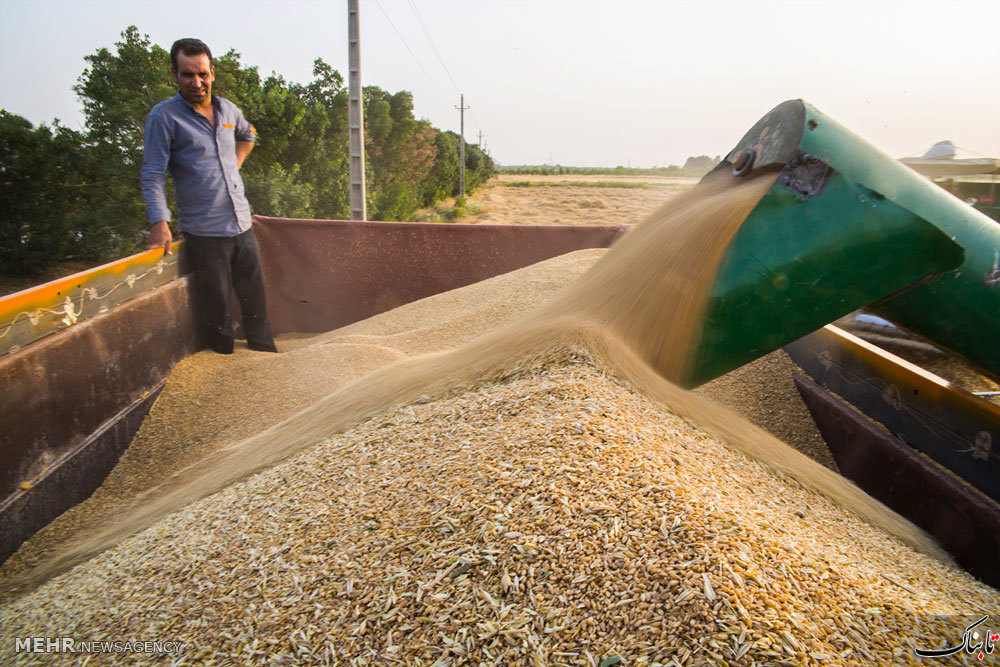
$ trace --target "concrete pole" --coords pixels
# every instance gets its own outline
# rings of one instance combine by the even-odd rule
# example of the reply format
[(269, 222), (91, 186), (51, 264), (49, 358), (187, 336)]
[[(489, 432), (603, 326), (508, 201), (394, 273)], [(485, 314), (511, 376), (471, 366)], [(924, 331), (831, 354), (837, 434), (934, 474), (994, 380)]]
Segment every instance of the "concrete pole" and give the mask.
[(350, 207), (352, 220), (366, 220), (366, 200), (363, 111), (362, 102), (362, 89), (360, 63), (360, 38), (358, 0), (348, 0), (349, 60), (349, 167), (350, 189)]

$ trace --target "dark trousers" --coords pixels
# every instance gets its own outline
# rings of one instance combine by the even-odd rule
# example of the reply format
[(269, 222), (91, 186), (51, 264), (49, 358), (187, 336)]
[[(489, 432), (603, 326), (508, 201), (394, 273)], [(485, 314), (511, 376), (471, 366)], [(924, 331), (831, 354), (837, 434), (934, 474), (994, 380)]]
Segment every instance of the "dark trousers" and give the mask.
[(276, 351), (266, 312), (265, 291), (258, 244), (251, 229), (234, 237), (214, 237), (198, 236), (185, 232), (186, 249), (194, 270), (195, 288), (210, 348), (221, 353), (233, 352), (234, 336), (230, 311), (230, 296), (234, 290), (240, 303), (244, 330), (249, 348), (257, 350)]

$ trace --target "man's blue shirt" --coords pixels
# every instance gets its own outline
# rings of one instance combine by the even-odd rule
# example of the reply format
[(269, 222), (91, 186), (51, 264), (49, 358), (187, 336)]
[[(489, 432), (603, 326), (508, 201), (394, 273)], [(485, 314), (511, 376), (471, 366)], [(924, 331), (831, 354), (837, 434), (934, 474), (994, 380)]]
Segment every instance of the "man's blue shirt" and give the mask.
[(232, 237), (251, 228), (249, 205), (244, 192), (244, 185), (237, 166), (236, 141), (255, 141), (253, 129), (238, 107), (223, 98), (212, 95), (216, 124), (215, 128), (179, 94), (154, 106), (147, 119), (144, 132), (144, 159), (141, 173), (149, 223), (172, 219), (165, 197), (166, 174), (168, 170), (173, 178), (180, 230), (201, 236)]

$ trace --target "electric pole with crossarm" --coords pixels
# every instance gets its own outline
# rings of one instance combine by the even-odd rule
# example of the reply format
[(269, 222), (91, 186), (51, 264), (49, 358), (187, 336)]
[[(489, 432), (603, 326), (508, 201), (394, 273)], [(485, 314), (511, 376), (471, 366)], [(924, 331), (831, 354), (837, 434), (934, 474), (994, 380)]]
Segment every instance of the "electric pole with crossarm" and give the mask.
[(460, 109), (460, 190), (459, 197), (464, 200), (465, 194), (465, 151), (464, 128), (464, 110), (471, 108), (464, 105), (464, 93), (460, 97), (460, 106), (454, 108)]

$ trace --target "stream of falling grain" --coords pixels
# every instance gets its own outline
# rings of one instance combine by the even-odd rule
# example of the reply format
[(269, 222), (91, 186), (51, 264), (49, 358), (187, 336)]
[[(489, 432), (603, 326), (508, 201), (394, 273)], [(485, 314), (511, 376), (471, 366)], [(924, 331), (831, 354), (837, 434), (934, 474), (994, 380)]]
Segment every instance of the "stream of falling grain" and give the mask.
[(520, 319), (453, 350), (404, 360), (380, 369), (271, 428), (217, 452), (178, 473), (136, 501), (135, 508), (125, 518), (79, 538), (15, 583), (31, 587), (115, 544), (175, 510), (378, 414), (429, 396), (433, 397), (507, 373), (519, 365), (531, 365), (571, 345), (582, 345), (600, 361), (674, 413), (690, 420), (725, 442), (820, 493), (919, 550), (944, 559), (943, 553), (919, 530), (839, 476), (711, 402), (678, 388), (673, 382), (685, 375), (698, 336), (708, 292), (729, 241), (774, 181), (774, 174), (745, 181), (723, 176), (673, 198), (621, 240), (566, 292)]

